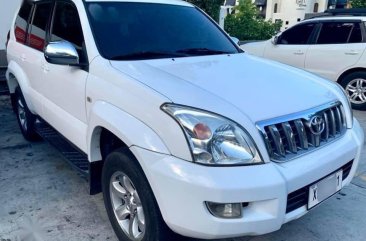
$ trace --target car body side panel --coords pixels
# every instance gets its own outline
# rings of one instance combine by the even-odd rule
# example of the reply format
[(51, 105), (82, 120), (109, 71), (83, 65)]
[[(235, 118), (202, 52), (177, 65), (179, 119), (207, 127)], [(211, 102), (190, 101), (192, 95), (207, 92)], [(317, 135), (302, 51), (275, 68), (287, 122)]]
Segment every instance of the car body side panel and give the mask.
[(337, 81), (339, 72), (344, 71), (351, 68), (359, 62), (365, 51), (366, 43), (355, 43), (353, 44), (344, 44), (312, 45), (309, 49), (307, 53), (306, 58), (305, 69), (323, 77), (330, 80)]
[(97, 101), (92, 105), (89, 115), (89, 119), (87, 139), (90, 144), (88, 148), (89, 158), (89, 162), (97, 161), (102, 159), (98, 150), (99, 140), (93, 140), (96, 136), (95, 129), (101, 127), (106, 129), (111, 132), (127, 145), (129, 147), (136, 146), (159, 153), (170, 154), (168, 149), (160, 138), (153, 130), (137, 119), (115, 106), (104, 101)]
[(16, 87), (20, 87), (23, 94), (28, 107), (30, 111), (34, 113), (39, 114), (42, 112), (42, 105), (40, 100), (40, 96), (33, 90), (30, 84), (28, 76), (26, 74), (18, 64), (18, 63), (14, 61), (10, 61), (6, 75), (8, 85), (10, 93), (13, 94), (15, 91)]
[[(120, 129), (114, 134), (120, 137), (125, 130), (126, 134), (125, 139), (121, 139), (128, 145), (137, 145), (157, 152), (170, 153), (180, 158), (187, 160), (191, 160), (191, 156), (187, 141), (182, 130), (175, 120), (161, 110), (162, 103), (171, 103), (169, 99), (138, 81), (114, 69), (107, 60), (99, 57), (92, 62), (90, 69), (90, 74), (87, 81), (86, 94), (89, 100), (86, 104), (88, 124), (89, 128), (88, 134), (88, 142), (90, 143), (91, 132), (95, 126), (110, 127), (110, 131)], [(100, 116), (105, 119), (105, 123), (109, 123), (108, 126), (103, 126), (103, 123), (94, 121), (96, 111)], [(96, 103), (101, 103), (107, 101), (106, 110), (102, 110), (103, 105), (99, 104), (96, 109)], [(164, 140), (164, 142), (159, 141), (151, 142), (154, 138)], [(142, 130), (146, 131), (145, 135)]]
[(260, 57), (264, 57), (265, 50), (270, 41), (260, 41), (258, 42), (251, 42), (244, 44), (240, 46), (246, 53)]

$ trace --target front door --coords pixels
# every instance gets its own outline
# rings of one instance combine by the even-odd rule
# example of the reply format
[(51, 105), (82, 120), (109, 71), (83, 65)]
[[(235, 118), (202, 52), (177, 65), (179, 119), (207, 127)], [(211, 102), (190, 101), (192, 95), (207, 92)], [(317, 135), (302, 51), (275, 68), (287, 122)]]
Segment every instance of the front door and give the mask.
[(305, 60), (306, 54), (310, 45), (309, 44), (316, 25), (316, 23), (306, 23), (297, 25), (287, 30), (280, 35), (276, 44), (269, 44), (265, 50), (264, 57), (267, 58), (278, 61), (285, 64), (300, 68), (305, 68)]
[[(85, 137), (87, 128), (86, 123), (86, 99), (85, 91), (88, 72), (80, 66), (67, 66), (51, 64), (44, 59), (43, 63), (44, 77), (44, 83), (43, 94), (46, 98), (44, 105), (44, 117), (48, 123), (58, 130), (77, 146), (84, 151), (86, 151), (86, 141)], [(80, 63), (87, 63), (87, 58), (85, 48), (83, 33), (77, 9), (73, 3), (64, 1), (56, 1), (50, 28), (49, 40), (52, 42), (59, 41), (67, 41), (73, 44), (77, 50), (80, 58)]]

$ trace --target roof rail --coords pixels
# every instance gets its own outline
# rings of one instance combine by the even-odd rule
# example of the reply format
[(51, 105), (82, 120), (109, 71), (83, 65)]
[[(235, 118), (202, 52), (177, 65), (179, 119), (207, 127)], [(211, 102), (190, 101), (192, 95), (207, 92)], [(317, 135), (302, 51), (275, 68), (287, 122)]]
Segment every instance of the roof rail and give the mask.
[(324, 12), (330, 15), (328, 16), (337, 16), (341, 15), (352, 16), (366, 16), (366, 8), (353, 8), (349, 9), (329, 9)]
[(325, 17), (340, 16), (366, 16), (366, 8), (360, 8), (356, 9), (329, 9), (324, 12), (318, 13), (309, 13), (305, 15), (305, 19), (309, 19)]

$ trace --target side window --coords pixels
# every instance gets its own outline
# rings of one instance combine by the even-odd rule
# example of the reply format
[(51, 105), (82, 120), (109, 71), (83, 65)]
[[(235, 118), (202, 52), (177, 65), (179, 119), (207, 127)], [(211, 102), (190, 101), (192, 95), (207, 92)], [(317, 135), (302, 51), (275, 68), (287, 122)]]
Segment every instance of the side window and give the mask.
[(359, 24), (351, 23), (340, 23), (334, 22), (332, 23), (323, 23), (322, 26), (318, 39), (317, 44), (340, 44), (361, 42), (362, 40), (362, 36), (360, 26)]
[(51, 30), (51, 41), (67, 41), (73, 44), (77, 50), (79, 54), (81, 60), (84, 60), (83, 52), (84, 38), (81, 25), (80, 19), (77, 10), (75, 6), (69, 3), (63, 2), (56, 2), (56, 8), (54, 14), (53, 22)]
[(350, 36), (350, 37), (348, 42), (351, 43), (358, 43), (363, 42), (362, 30), (361, 29), (361, 24), (357, 23), (358, 24), (355, 24)]
[(303, 45), (308, 44), (311, 35), (314, 29), (315, 25), (315, 23), (309, 23), (307, 24), (301, 24), (291, 28), (284, 32), (280, 37), (278, 44), (299, 45)]
[(28, 24), (28, 20), (29, 20), (32, 8), (32, 6), (28, 1), (24, 1), (20, 9), (15, 22), (15, 33), (16, 41), (20, 43), (25, 44), (26, 40), (26, 36)]
[(28, 42), (29, 46), (38, 50), (43, 51), (45, 45), (46, 39), (46, 29), (52, 8), (52, 3), (41, 3), (35, 5), (35, 10), (32, 23), (30, 27), (30, 31), (28, 37)]

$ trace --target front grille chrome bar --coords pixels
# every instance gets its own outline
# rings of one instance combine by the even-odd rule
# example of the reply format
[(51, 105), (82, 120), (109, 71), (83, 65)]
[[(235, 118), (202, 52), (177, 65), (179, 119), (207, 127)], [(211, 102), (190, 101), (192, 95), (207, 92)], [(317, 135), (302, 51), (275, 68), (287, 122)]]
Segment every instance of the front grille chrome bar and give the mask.
[(329, 104), (296, 114), (265, 121), (258, 122), (257, 126), (263, 137), (271, 160), (277, 162), (285, 162), (307, 153), (323, 146), (326, 144), (339, 138), (346, 132), (346, 120), (342, 104), (337, 101)]

